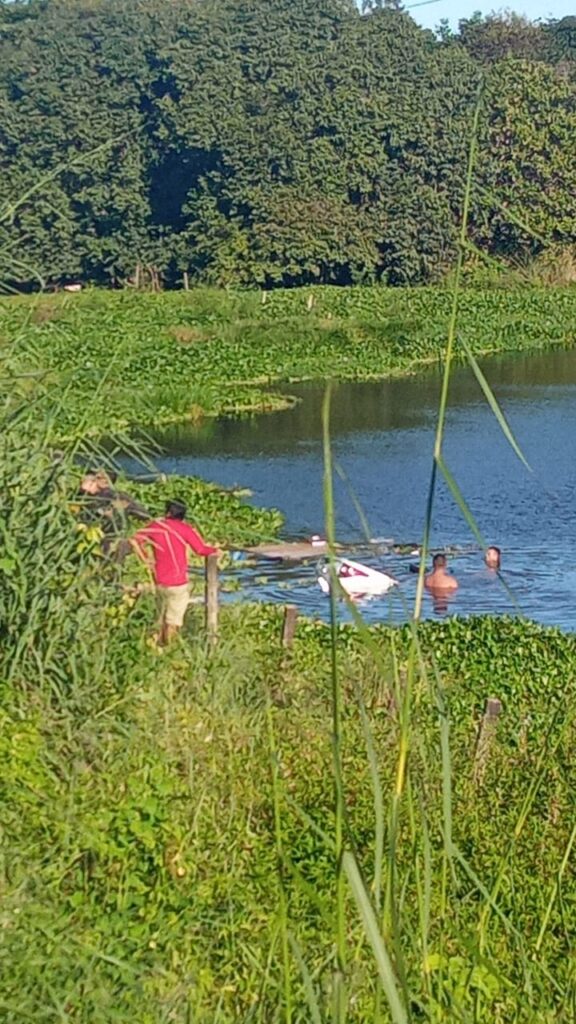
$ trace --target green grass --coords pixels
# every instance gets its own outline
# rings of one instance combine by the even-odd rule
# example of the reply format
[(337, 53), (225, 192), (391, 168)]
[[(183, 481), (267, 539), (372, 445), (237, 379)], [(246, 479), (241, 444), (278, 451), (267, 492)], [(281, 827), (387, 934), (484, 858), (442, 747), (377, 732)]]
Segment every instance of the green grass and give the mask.
[[(159, 656), (147, 644), (154, 614), (151, 594), (133, 602), (75, 526), (69, 503), (77, 478), (72, 449), (55, 461), (51, 446), (65, 402), (49, 387), (29, 401), (29, 384), (12, 352), (4, 364), (0, 514), (3, 548), (0, 578), (0, 1018), (8, 1023), (133, 1024), (338, 1021), (378, 1024), (389, 1021), (548, 1024), (573, 1020), (574, 982), (571, 948), (574, 775), (575, 639), (528, 624), (484, 619), (394, 629), (327, 626), (300, 620), (293, 650), (281, 649), (279, 608), (224, 606), (218, 650), (205, 647), (201, 609), (192, 609), (183, 640)], [(236, 519), (247, 537), (276, 528), (275, 516), (238, 510), (235, 499), (191, 481), (186, 496), (214, 540)], [(480, 716), (487, 696), (502, 698), (505, 712), (481, 782), (475, 781), (474, 750)], [(180, 480), (142, 491), (154, 511)]]
[[(218, 650), (205, 648), (201, 609), (192, 610), (182, 642), (159, 656), (147, 644), (154, 613), (151, 594), (133, 604), (74, 527), (68, 504), (75, 473), (69, 452), (56, 464), (43, 442), (61, 402), (54, 394), (30, 410), (26, 400), (27, 381), (12, 375), (3, 418), (0, 505), (2, 536), (0, 682), (0, 1018), (10, 1024), (32, 1019), (40, 1024), (164, 1024), (175, 1022), (298, 1022), (344, 1020), (368, 1024), (396, 1019), (544, 1024), (573, 1019), (574, 975), (570, 956), (573, 889), (569, 864), (573, 840), (576, 640), (526, 623), (485, 619), (419, 625), (417, 659), (412, 629), (329, 627), (301, 619), (292, 651), (280, 647), (280, 608), (224, 606)], [(479, 721), (487, 695), (503, 700), (504, 713), (481, 783), (475, 782), (474, 751)], [(150, 501), (164, 497), (159, 485), (152, 485)], [(335, 764), (340, 770), (335, 804)]]
[[(28, 380), (30, 389), (58, 389), (63, 397), (56, 427), (60, 437), (111, 434), (134, 424), (155, 424), (228, 412), (280, 407), (286, 400), (266, 389), (277, 384), (312, 378), (366, 379), (414, 371), (420, 364), (442, 360), (452, 293), (441, 289), (321, 288), (260, 293), (199, 290), (159, 295), (89, 291), (79, 295), (60, 295), (0, 300), (0, 336), (23, 372), (45, 374)], [(462, 290), (459, 295), (458, 333), (475, 354), (573, 345), (576, 339), (576, 290), (572, 288), (534, 288), (505, 291)], [(464, 356), (456, 340), (455, 356)]]
[[(146, 601), (93, 636), (92, 660), (106, 643), (106, 671), (76, 662), (74, 677), (58, 691), (4, 689), (0, 753), (3, 818), (3, 884), (0, 1001), (4, 1020), (69, 1021), (283, 1021), (286, 1005), (276, 869), (279, 819), (288, 938), (307, 966), (320, 1019), (327, 1020), (333, 997), (333, 777), (331, 769), (329, 627), (301, 622), (293, 651), (286, 657), (279, 646), (280, 611), (259, 607), (224, 610), (224, 641), (214, 659), (205, 654), (194, 615), (182, 645), (159, 657), (142, 645), (151, 610)], [(447, 900), (442, 893), (442, 789), (438, 772), (440, 724), (434, 697), (421, 681), (413, 691), (413, 743), (408, 772), (413, 814), (402, 817), (396, 843), (396, 884), (406, 980), (415, 1020), (568, 1021), (572, 970), (569, 956), (572, 900), (570, 876), (558, 877), (573, 821), (576, 778), (573, 757), (576, 651), (573, 639), (536, 626), (483, 620), (420, 627), (425, 661), (437, 660), (451, 719), (454, 790), (454, 843), (465, 859), (466, 870), (457, 863)], [(410, 659), (410, 631), (373, 630), (374, 642), (389, 671), (384, 677), (356, 630), (338, 629), (346, 838), (370, 892), (376, 818), (364, 735), (369, 728), (386, 805), (395, 786), (395, 755), (401, 726), (394, 702), (393, 659), (403, 675)], [(345, 890), (346, 987), (351, 1020), (372, 1021), (377, 980), (352, 891)], [(480, 789), (473, 783), (473, 754), (478, 722), (488, 692), (504, 701), (502, 724)], [(287, 958), (292, 1020), (313, 1020), (299, 959)], [(482, 894), (504, 872), (481, 959), (475, 937), (485, 906)], [(426, 955), (422, 947), (418, 877), (429, 873)], [(536, 787), (510, 858), (508, 844), (524, 813), (526, 780)], [(275, 781), (270, 772), (270, 723), (275, 734)], [(482, 992), (482, 1011), (472, 1016), (477, 991)]]

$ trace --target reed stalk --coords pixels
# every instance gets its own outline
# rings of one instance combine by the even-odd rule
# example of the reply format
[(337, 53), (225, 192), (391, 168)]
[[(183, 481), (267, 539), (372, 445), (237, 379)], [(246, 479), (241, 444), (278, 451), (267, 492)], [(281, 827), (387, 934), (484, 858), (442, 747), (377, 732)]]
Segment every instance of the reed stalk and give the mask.
[(332, 389), (330, 383), (326, 389), (322, 412), (324, 463), (324, 486), (325, 528), (328, 545), (331, 583), (330, 593), (331, 665), (332, 747), (332, 760), (334, 780), (334, 834), (336, 922), (335, 927), (336, 967), (334, 978), (333, 1024), (345, 1024), (347, 1015), (346, 976), (346, 905), (345, 882), (343, 867), (345, 810), (342, 758), (342, 730), (343, 726), (342, 701), (338, 661), (337, 612), (337, 594), (335, 560), (335, 514), (333, 490), (333, 472), (330, 436), (330, 417)]

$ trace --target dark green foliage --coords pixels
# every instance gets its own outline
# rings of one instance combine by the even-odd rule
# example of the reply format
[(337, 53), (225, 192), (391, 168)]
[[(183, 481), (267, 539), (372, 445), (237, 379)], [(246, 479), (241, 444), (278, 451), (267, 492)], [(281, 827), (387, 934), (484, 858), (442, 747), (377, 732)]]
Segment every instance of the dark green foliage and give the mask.
[(478, 11), (471, 18), (460, 20), (457, 37), (448, 36), (451, 41), (457, 39), (477, 62), (488, 67), (499, 61), (511, 58), (544, 63), (556, 66), (566, 61), (574, 61), (576, 54), (576, 19), (570, 16), (557, 20), (531, 22), (525, 17), (506, 10), (483, 17)]
[[(349, 284), (377, 280), (396, 285), (434, 282), (453, 264), (461, 205), (467, 137), (482, 73), (487, 85), (481, 123), (475, 241), (492, 255), (514, 258), (551, 241), (569, 244), (574, 240), (573, 197), (576, 193), (573, 33), (569, 19), (537, 26), (513, 15), (463, 21), (458, 35), (435, 38), (394, 5), (372, 5), (364, 15), (348, 0), (219, 0), (165, 5), (156, 0), (100, 0), (90, 4), (50, 0), (40, 3), (0, 3), (0, 276), (17, 287), (70, 282), (180, 285), (183, 277), (219, 285)], [(507, 214), (512, 199), (511, 213), (529, 224), (522, 234)]]
[(486, 102), (491, 115), (483, 125), (476, 182), (480, 189), (469, 232), (479, 247), (495, 256), (503, 255), (519, 262), (528, 254), (540, 251), (544, 245), (554, 242), (569, 246), (575, 239), (576, 207), (576, 188), (571, 184), (576, 160), (576, 90), (573, 82), (557, 74), (555, 69), (541, 62), (514, 59), (503, 62), (494, 69), (488, 80)]
[(142, 95), (148, 80), (145, 57), (147, 14), (133, 8), (103, 5), (84, 9), (66, 4), (48, 4), (38, 17), (17, 21), (8, 17), (8, 29), (0, 38), (2, 85), (0, 93), (1, 146), (3, 171), (0, 193), (5, 223), (2, 267), (19, 268), (18, 280), (66, 281), (80, 278), (110, 282), (124, 278), (134, 267), (133, 253), (145, 260), (151, 245), (148, 226), (149, 210), (145, 179), (147, 145), (143, 133)]

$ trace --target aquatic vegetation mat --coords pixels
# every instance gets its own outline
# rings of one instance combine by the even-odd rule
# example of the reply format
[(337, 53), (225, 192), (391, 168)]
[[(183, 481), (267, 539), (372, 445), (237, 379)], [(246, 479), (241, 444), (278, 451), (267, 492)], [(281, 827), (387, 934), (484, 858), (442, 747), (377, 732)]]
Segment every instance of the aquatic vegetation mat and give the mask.
[[(442, 289), (316, 288), (265, 293), (204, 290), (160, 294), (90, 291), (76, 295), (35, 296), (0, 300), (0, 334), (29, 381), (30, 390), (41, 388), (61, 396), (55, 432), (61, 437), (110, 434), (135, 424), (154, 425), (209, 416), (282, 408), (290, 398), (273, 390), (275, 386), (305, 379), (368, 379), (413, 371), (422, 364), (442, 360), (451, 301), (450, 292)], [(576, 290), (568, 288), (535, 288), (515, 291), (463, 290), (460, 295), (458, 332), (472, 353), (518, 351), (555, 346), (572, 346), (576, 340)], [(465, 350), (455, 343), (455, 356), (465, 359)]]

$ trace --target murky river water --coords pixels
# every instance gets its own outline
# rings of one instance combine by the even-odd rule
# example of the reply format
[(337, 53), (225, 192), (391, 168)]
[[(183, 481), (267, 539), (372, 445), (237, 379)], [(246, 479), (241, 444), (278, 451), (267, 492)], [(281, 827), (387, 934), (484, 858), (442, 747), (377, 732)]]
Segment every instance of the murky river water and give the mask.
[[(456, 369), (451, 386), (444, 456), (487, 542), (500, 545), (503, 552), (503, 575), (523, 614), (544, 623), (576, 629), (576, 352), (557, 352), (488, 360), (481, 365), (533, 470), (532, 474), (520, 463), (503, 436), (469, 369)], [(370, 538), (389, 538), (400, 544), (420, 541), (422, 535), (440, 383), (438, 372), (428, 372), (412, 379), (363, 384), (340, 384), (334, 392), (331, 428), (333, 451), (338, 470), (335, 480), (338, 537), (352, 546), (366, 537), (355, 501), (361, 506)], [(323, 531), (321, 404), (325, 386), (318, 384), (288, 388), (303, 400), (292, 410), (247, 420), (227, 420), (171, 430), (161, 437), (165, 451), (156, 461), (163, 471), (197, 475), (227, 486), (238, 484), (252, 488), (254, 503), (279, 506), (286, 518), (285, 536), (304, 537)], [(307, 614), (326, 618), (329, 602), (317, 586), (315, 564), (292, 566), (261, 563), (256, 568), (235, 568), (231, 574), (243, 580), (243, 597), (294, 602)], [(514, 603), (500, 581), (484, 570), (479, 550), (468, 550), (451, 558), (451, 567), (461, 586), (447, 613), (515, 612)], [(357, 558), (394, 573), (401, 581), (400, 593), (364, 603), (362, 610), (368, 620), (403, 619), (414, 598), (416, 579), (409, 569), (415, 558), (368, 548)], [(470, 529), (446, 485), (439, 480), (433, 516), (433, 546), (475, 548)], [(425, 615), (438, 614), (426, 596)]]

